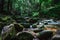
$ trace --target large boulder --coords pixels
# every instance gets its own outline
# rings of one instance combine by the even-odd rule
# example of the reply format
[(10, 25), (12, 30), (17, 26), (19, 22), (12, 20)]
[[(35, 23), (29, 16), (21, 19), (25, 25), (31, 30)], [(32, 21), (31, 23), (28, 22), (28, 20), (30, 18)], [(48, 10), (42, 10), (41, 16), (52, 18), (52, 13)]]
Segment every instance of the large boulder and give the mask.
[(10, 40), (12, 36), (12, 38), (15, 37), (16, 33), (23, 31), (23, 26), (17, 23), (13, 24), (11, 24), (3, 27), (1, 34), (2, 40), (8, 40), (10, 37)]
[(41, 32), (40, 33), (38, 37), (40, 40), (46, 40), (50, 39), (53, 35), (53, 33), (54, 32), (45, 30)]
[(17, 34), (17, 39), (20, 40), (33, 40), (34, 36), (31, 34), (27, 32), (21, 32), (18, 36)]
[(60, 35), (54, 35), (51, 40), (60, 40)]

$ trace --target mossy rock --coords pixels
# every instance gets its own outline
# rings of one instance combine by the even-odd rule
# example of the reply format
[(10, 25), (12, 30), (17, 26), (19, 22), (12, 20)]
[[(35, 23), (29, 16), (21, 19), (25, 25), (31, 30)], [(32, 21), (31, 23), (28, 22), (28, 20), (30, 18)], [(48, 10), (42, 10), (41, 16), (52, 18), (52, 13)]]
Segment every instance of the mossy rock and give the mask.
[(33, 38), (34, 38), (32, 34), (25, 32), (20, 33), (17, 37), (19, 40), (33, 40)]
[(37, 25), (32, 25), (33, 28), (37, 28)]

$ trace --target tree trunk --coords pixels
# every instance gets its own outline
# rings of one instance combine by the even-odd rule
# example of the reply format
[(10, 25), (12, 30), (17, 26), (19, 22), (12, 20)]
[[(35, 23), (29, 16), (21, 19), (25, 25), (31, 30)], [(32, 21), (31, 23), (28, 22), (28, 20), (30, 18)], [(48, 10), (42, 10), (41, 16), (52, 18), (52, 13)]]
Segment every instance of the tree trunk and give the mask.
[(3, 12), (4, 0), (0, 0), (0, 12), (2, 13)]

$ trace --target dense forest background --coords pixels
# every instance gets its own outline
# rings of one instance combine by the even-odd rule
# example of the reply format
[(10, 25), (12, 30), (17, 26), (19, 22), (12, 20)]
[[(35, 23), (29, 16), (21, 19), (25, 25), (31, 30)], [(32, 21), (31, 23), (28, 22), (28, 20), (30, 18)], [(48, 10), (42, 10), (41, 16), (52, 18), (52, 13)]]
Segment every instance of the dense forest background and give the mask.
[(0, 0), (0, 23), (1, 25), (0, 26), (3, 26), (4, 23), (4, 25), (9, 24), (13, 21), (21, 22), (25, 19), (22, 18), (27, 17), (38, 19), (43, 18), (48, 18), (46, 19), (51, 18), (56, 19), (60, 19), (60, 0)]
[(25, 17), (28, 16), (29, 17), (33, 17), (46, 18), (58, 18), (59, 20), (60, 16), (59, 18), (60, 12), (59, 13), (60, 9), (60, 0), (0, 0), (0, 14), (5, 15), (18, 16), (16, 15), (23, 17), (21, 16)]

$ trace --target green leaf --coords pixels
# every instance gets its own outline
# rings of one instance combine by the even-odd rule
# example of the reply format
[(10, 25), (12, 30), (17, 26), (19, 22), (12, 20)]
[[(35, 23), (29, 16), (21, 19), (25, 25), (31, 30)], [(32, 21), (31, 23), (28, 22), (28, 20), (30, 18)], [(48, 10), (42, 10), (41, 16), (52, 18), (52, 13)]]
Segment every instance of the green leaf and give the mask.
[(33, 13), (33, 17), (40, 15), (39, 14), (39, 12), (33, 12), (32, 15)]

